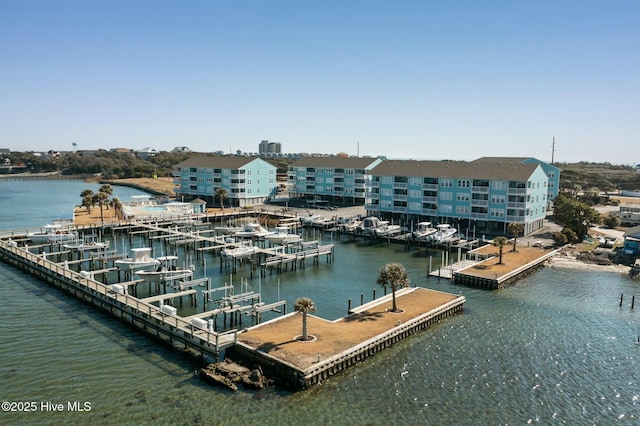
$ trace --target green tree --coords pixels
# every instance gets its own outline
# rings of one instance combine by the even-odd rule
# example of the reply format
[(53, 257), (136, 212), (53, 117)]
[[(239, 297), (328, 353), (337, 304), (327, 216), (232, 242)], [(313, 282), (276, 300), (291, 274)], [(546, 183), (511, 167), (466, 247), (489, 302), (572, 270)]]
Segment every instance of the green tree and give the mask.
[(513, 236), (514, 238), (513, 249), (514, 253), (516, 250), (517, 238), (519, 234), (524, 232), (524, 224), (518, 222), (508, 223), (507, 229)]
[(116, 216), (122, 207), (122, 203), (119, 199), (118, 197), (113, 197), (109, 202), (110, 206), (115, 210), (116, 214)]
[(216, 189), (216, 195), (220, 201), (221, 207), (224, 212), (224, 201), (227, 197), (228, 199), (228, 194), (226, 190), (225, 189), (220, 187)]
[(398, 311), (396, 300), (396, 290), (410, 286), (410, 280), (403, 265), (398, 263), (387, 263), (384, 268), (381, 268), (376, 282), (381, 286), (390, 285), (392, 292), (392, 312)]
[(113, 189), (111, 185), (109, 184), (103, 184), (99, 189), (99, 193), (105, 194), (107, 202), (106, 204), (108, 209), (110, 202), (108, 202), (113, 194)]
[(297, 299), (294, 305), (294, 310), (302, 315), (302, 335), (301, 340), (305, 341), (309, 340), (307, 322), (307, 314), (311, 312), (316, 312), (317, 309), (313, 302), (310, 298), (302, 297)]
[(557, 219), (564, 224), (565, 227), (570, 229), (577, 235), (578, 241), (583, 240), (589, 229), (601, 222), (601, 215), (594, 209), (585, 203), (576, 200), (564, 194), (560, 194), (554, 201), (554, 214)]
[(493, 245), (497, 246), (499, 249), (499, 260), (498, 264), (502, 264), (503, 253), (503, 249), (506, 244), (507, 244), (508, 240), (505, 236), (499, 236), (493, 239)]
[(620, 219), (616, 216), (612, 214), (609, 214), (605, 219), (604, 217), (603, 224), (607, 227), (613, 229), (618, 227), (621, 223)]
[(82, 206), (86, 208), (89, 215), (91, 211), (91, 207), (95, 204), (93, 204), (93, 191), (89, 189), (86, 189), (82, 191), (80, 195), (82, 199)]
[(103, 207), (107, 202), (108, 196), (103, 192), (98, 192), (98, 193), (92, 195), (92, 201), (94, 205), (96, 204), (100, 207), (100, 212), (101, 222), (105, 221), (104, 220), (103, 211)]

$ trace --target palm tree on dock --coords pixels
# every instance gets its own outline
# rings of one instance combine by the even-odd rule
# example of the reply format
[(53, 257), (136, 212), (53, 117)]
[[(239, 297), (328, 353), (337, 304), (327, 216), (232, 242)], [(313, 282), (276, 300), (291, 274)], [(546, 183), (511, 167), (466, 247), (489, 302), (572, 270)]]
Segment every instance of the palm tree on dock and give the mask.
[(493, 243), (494, 245), (499, 247), (499, 260), (498, 264), (502, 264), (503, 248), (503, 247), (507, 244), (508, 240), (505, 236), (499, 236), (495, 238), (494, 237)]
[(93, 191), (89, 189), (86, 189), (81, 192), (80, 196), (82, 197), (82, 206), (86, 208), (89, 215), (91, 211), (91, 207), (93, 206)]
[(317, 308), (316, 307), (311, 299), (306, 297), (301, 297), (296, 300), (294, 307), (295, 312), (302, 313), (302, 335), (301, 340), (305, 341), (309, 340), (307, 325), (307, 314), (310, 312), (316, 312)]
[(507, 230), (512, 234), (514, 238), (513, 251), (515, 252), (516, 250), (517, 238), (519, 234), (524, 232), (524, 226), (522, 223), (514, 222), (513, 223), (509, 223), (507, 226)]
[(398, 310), (396, 300), (396, 290), (410, 286), (410, 280), (403, 265), (398, 263), (387, 263), (384, 268), (380, 269), (376, 283), (384, 287), (388, 284), (391, 286), (392, 294), (392, 312), (397, 312)]
[(222, 210), (223, 212), (224, 210), (224, 201), (227, 197), (228, 199), (228, 194), (226, 190), (223, 188), (221, 187), (216, 189), (216, 196), (219, 198)]
[(107, 203), (106, 204), (108, 209), (110, 203), (109, 200), (110, 198), (113, 194), (113, 189), (111, 185), (109, 184), (103, 184), (99, 189), (99, 193), (105, 194)]

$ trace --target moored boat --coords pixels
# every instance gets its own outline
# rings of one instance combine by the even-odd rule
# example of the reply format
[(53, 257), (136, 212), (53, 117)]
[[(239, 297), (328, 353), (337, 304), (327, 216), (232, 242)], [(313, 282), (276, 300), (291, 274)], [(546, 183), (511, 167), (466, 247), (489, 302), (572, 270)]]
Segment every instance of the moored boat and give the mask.
[(438, 231), (437, 229), (433, 227), (431, 222), (419, 222), (413, 232), (413, 236), (416, 241), (425, 241), (430, 236)]
[(137, 276), (145, 281), (158, 282), (192, 277), (193, 273), (193, 269), (179, 268), (175, 266), (175, 261), (180, 258), (177, 256), (162, 256), (157, 258), (160, 263), (158, 268), (151, 270), (143, 270), (135, 272)]
[(242, 230), (234, 233), (234, 237), (245, 238), (254, 238), (264, 237), (272, 233), (263, 227), (258, 223), (249, 223), (244, 226)]
[(141, 248), (131, 248), (131, 256), (116, 260), (114, 263), (118, 269), (126, 271), (153, 267), (154, 268), (160, 265), (160, 261), (150, 256), (152, 249), (147, 247)]
[(99, 241), (96, 235), (85, 235), (82, 239), (67, 243), (63, 244), (65, 248), (78, 251), (91, 251), (104, 250), (108, 249), (110, 245), (109, 241)]
[(294, 243), (299, 241), (303, 238), (300, 235), (291, 233), (289, 227), (285, 226), (277, 226), (274, 233), (273, 233), (264, 237), (269, 241), (270, 244), (285, 244)]
[(31, 241), (37, 244), (41, 244), (50, 242), (59, 243), (70, 241), (77, 239), (76, 233), (62, 230), (59, 225), (46, 224), (41, 232), (28, 233), (27, 236)]
[(436, 226), (437, 231), (428, 238), (428, 241), (438, 244), (439, 243), (443, 243), (453, 238), (457, 231), (458, 230), (454, 228), (449, 224), (440, 224)]

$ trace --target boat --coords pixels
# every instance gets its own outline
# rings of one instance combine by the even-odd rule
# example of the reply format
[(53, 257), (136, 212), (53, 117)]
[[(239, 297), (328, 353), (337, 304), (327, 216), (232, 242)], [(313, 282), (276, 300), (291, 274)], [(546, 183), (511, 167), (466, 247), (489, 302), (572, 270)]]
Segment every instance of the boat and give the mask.
[(258, 223), (251, 222), (245, 225), (242, 230), (234, 233), (234, 236), (241, 238), (254, 238), (264, 237), (272, 233), (263, 227)]
[(104, 250), (108, 249), (110, 245), (109, 241), (98, 241), (96, 235), (86, 235), (80, 240), (75, 240), (75, 241), (63, 244), (63, 247), (69, 249), (79, 251), (89, 251)]
[(118, 269), (128, 271), (146, 268), (155, 268), (160, 265), (160, 261), (150, 256), (152, 249), (145, 247), (143, 248), (131, 248), (131, 256), (116, 260), (114, 263)]
[(386, 221), (381, 221), (380, 226), (375, 229), (374, 232), (377, 237), (386, 237), (394, 235), (401, 232), (401, 225), (396, 225), (390, 224)]
[(362, 222), (358, 219), (354, 218), (350, 218), (347, 222), (341, 224), (340, 227), (341, 231), (344, 232), (351, 233), (355, 232), (358, 227), (361, 223)]
[(238, 245), (230, 246), (225, 248), (221, 250), (221, 254), (222, 258), (243, 258), (252, 256), (257, 251), (257, 247), (253, 246), (254, 245), (241, 243)]
[(309, 213), (311, 214), (308, 216), (302, 217), (300, 220), (302, 226), (307, 227), (323, 227), (326, 221), (325, 217), (321, 215), (317, 215)]
[(416, 226), (415, 230), (413, 232), (413, 236), (414, 240), (419, 241), (426, 241), (434, 234), (439, 230), (433, 227), (431, 222), (419, 222)]
[(437, 231), (429, 236), (427, 240), (431, 242), (436, 244), (443, 243), (450, 240), (456, 233), (458, 229), (452, 228), (450, 224), (440, 224), (436, 226)]
[(606, 237), (605, 240), (604, 247), (607, 248), (613, 248), (617, 240), (615, 237)]
[(191, 278), (193, 275), (193, 268), (186, 269), (184, 268), (179, 268), (175, 266), (175, 261), (180, 258), (177, 256), (161, 256), (156, 259), (161, 263), (156, 269), (147, 270), (143, 270), (135, 272), (137, 276), (145, 281), (154, 282), (168, 281), (185, 278)]
[(300, 235), (291, 233), (289, 227), (285, 226), (277, 226), (274, 233), (273, 233), (264, 237), (273, 245), (278, 245), (293, 243), (300, 241), (302, 238)]
[(389, 223), (386, 221), (382, 221), (376, 217), (365, 217), (357, 228), (356, 232), (366, 235), (376, 235), (377, 228), (378, 229)]
[(42, 232), (28, 233), (27, 236), (29, 240), (37, 244), (50, 243), (48, 242), (59, 243), (76, 240), (77, 236), (76, 233), (62, 230), (59, 225), (46, 224)]
[(216, 234), (231, 235), (232, 235), (243, 230), (243, 226), (237, 225), (233, 222), (228, 222), (227, 225), (220, 226), (216, 226), (214, 229), (216, 232)]

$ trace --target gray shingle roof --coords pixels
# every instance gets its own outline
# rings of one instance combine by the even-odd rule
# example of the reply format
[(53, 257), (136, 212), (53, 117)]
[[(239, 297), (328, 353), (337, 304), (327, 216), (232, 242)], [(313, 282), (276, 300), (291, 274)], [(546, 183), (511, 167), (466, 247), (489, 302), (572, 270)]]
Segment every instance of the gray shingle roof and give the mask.
[(429, 177), (483, 179), (496, 180), (506, 180), (527, 181), (538, 166), (537, 164), (502, 163), (482, 162), (447, 161), (427, 161), (405, 160), (387, 160), (373, 168), (369, 174), (374, 175), (385, 176)]
[(342, 168), (365, 169), (375, 162), (377, 158), (347, 157), (303, 157), (291, 164), (291, 167), (325, 167)]
[(257, 159), (259, 157), (248, 157), (226, 156), (215, 157), (211, 156), (194, 156), (176, 165), (176, 167), (214, 168), (229, 169), (238, 169)]

